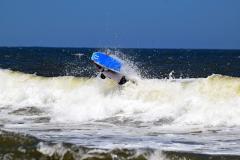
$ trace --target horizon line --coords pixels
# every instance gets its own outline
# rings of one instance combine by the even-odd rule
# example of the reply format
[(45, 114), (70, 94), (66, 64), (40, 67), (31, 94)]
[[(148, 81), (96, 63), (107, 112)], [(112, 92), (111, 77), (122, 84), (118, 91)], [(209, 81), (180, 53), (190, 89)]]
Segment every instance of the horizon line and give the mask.
[(178, 47), (174, 48), (163, 48), (151, 47), (153, 48), (149, 47), (139, 47), (141, 48), (133, 47), (124, 47), (126, 48), (122, 47), (75, 47), (69, 46), (71, 47), (62, 46), (56, 47), (58, 46), (34, 46), (36, 45), (30, 46), (19, 46), (15, 45), (17, 46), (0, 46), (0, 48), (61, 48), (78, 49), (151, 49), (168, 50), (240, 50), (240, 48), (231, 48), (233, 49), (229, 48), (176, 48)]

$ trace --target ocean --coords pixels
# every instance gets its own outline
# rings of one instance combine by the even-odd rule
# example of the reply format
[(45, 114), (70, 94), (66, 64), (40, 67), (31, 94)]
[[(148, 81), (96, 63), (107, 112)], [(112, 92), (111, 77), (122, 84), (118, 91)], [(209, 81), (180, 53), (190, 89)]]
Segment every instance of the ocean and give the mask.
[[(0, 159), (54, 159), (69, 160), (67, 159), (96, 160), (104, 159), (111, 160), (233, 160), (240, 160), (240, 50), (207, 50), (185, 49), (163, 49), (73, 48), (18, 47), (0, 47)], [(120, 87), (110, 79), (103, 80), (97, 77), (96, 69), (90, 60), (91, 54), (96, 51), (108, 51), (122, 59), (127, 67), (126, 72), (127, 76), (133, 79), (136, 83), (129, 82)]]

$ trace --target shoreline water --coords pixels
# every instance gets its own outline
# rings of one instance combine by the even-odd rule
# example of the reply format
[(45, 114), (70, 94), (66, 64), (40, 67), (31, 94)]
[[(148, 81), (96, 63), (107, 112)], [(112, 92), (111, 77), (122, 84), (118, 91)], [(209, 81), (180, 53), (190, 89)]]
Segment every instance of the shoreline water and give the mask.
[(229, 155), (207, 154), (201, 154), (188, 152), (166, 151), (157, 150), (149, 148), (134, 149), (122, 148), (116, 148), (112, 150), (108, 150), (99, 148), (89, 148), (67, 143), (57, 143), (59, 144), (43, 141), (38, 139), (32, 136), (24, 134), (19, 133), (15, 133), (2, 130), (0, 132), (0, 145), (2, 149), (0, 149), (0, 158), (2, 159), (6, 158), (11, 159), (60, 159), (64, 160), (75, 159), (80, 159), (84, 160), (91, 159), (123, 159), (142, 160), (153, 159), (176, 160), (184, 160), (182, 159), (197, 160), (207, 159), (216, 160), (238, 160), (240, 157), (239, 155)]

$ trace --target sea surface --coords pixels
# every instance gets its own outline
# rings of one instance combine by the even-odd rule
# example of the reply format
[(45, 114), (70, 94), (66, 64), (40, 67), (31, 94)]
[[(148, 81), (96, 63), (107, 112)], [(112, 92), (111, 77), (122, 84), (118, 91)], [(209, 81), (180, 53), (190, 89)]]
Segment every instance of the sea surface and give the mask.
[[(169, 49), (142, 49), (64, 48), (24, 47), (0, 47), (0, 159), (56, 159), (66, 160), (70, 159), (93, 160), (105, 159), (110, 160), (233, 160), (240, 160), (240, 50), (203, 50)], [(90, 59), (91, 55), (95, 51), (101, 51), (110, 52), (124, 61), (125, 67), (124, 73), (137, 83), (129, 82), (119, 87), (115, 82), (109, 79), (103, 80), (98, 77), (96, 70)]]

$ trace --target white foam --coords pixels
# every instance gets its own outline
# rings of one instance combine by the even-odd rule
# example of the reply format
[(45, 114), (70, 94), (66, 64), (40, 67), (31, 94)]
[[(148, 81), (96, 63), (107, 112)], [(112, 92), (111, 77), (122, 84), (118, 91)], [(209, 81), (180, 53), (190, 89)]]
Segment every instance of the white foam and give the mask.
[[(148, 79), (138, 80), (137, 84), (128, 83), (121, 87), (109, 80), (106, 81), (95, 78), (89, 79), (85, 78), (65, 77), (45, 78), (37, 76), (14, 72), (7, 70), (0, 70), (0, 108), (8, 106), (9, 110), (29, 106), (34, 106), (45, 110), (50, 117), (52, 122), (70, 123), (100, 120), (108, 118), (118, 118), (119, 120), (130, 119), (131, 121), (150, 122), (157, 122), (162, 121), (163, 125), (171, 127), (192, 125), (205, 126), (229, 126), (240, 125), (240, 79), (218, 75), (214, 75), (207, 78), (198, 79), (176, 80), (170, 80)], [(1, 116), (8, 116), (6, 112), (1, 112)]]

